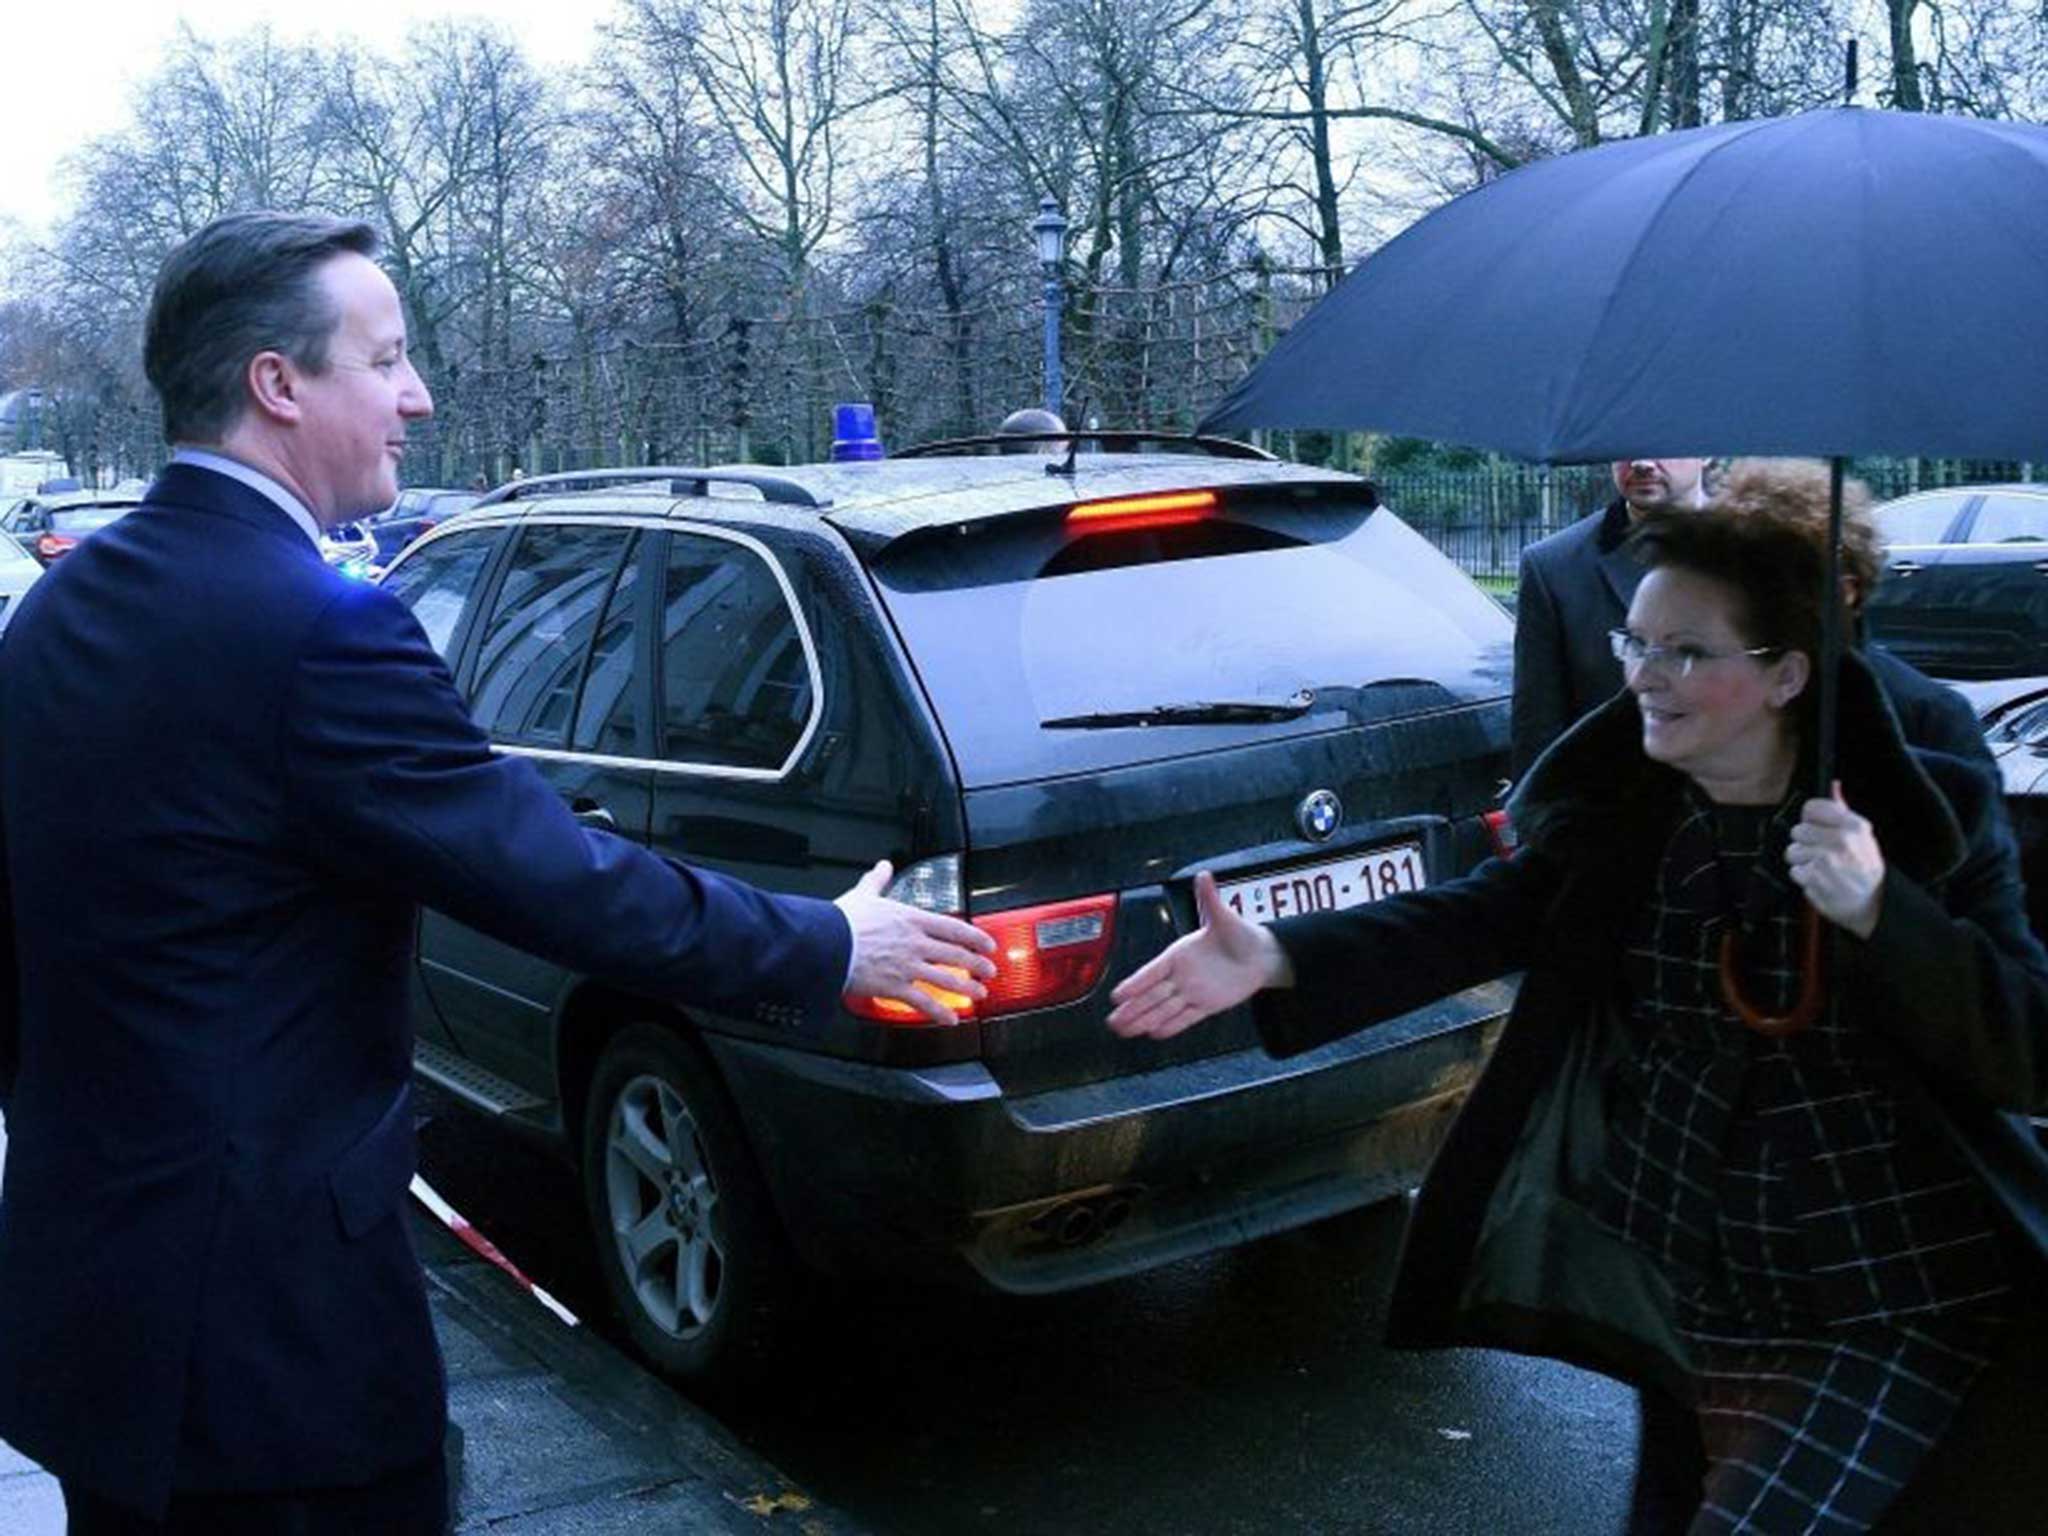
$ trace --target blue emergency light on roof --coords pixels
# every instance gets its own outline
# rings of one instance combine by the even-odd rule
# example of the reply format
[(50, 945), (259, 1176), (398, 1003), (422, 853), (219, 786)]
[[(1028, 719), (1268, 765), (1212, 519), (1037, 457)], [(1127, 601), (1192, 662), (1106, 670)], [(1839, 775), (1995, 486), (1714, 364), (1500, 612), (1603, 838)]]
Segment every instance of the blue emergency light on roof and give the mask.
[(870, 402), (837, 403), (834, 408), (834, 436), (831, 448), (831, 461), (836, 462), (876, 461), (884, 458), (884, 449), (877, 433), (874, 409)]

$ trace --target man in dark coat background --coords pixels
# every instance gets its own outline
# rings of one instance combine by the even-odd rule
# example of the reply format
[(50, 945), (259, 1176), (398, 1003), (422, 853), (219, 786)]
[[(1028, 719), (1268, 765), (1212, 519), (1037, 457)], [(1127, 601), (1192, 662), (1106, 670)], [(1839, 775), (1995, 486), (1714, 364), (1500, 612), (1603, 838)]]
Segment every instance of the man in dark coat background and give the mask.
[(173, 253), (158, 276), (144, 353), (176, 453), (141, 507), (70, 554), (25, 600), (0, 652), (0, 1100), (10, 1144), (0, 1205), (0, 1435), (58, 1474), (75, 1532), (437, 1532), (446, 1523), (445, 1392), (425, 1291), (401, 1208), (414, 1163), (407, 980), (417, 902), (555, 961), (644, 992), (736, 1012), (767, 1004), (822, 1020), (847, 988), (902, 998), (948, 1021), (916, 981), (941, 964), (992, 974), (978, 930), (885, 899), (886, 864), (835, 903), (778, 896), (676, 864), (578, 822), (524, 760), (493, 753), (411, 613), (388, 594), (330, 571), (316, 549), (319, 530), (391, 504), (408, 425), (433, 407), (406, 353), (404, 317), (368, 226), (269, 213), (217, 219)]
[(1518, 780), (1544, 748), (1586, 712), (1616, 694), (1623, 684), (1620, 664), (1611, 654), (1608, 633), (1621, 625), (1643, 570), (1622, 546), (1636, 519), (1649, 510), (1705, 505), (1704, 474), (1708, 460), (1696, 458), (1636, 458), (1611, 465), (1617, 497), (1606, 507), (1527, 547), (1521, 556), (1516, 603), (1515, 664), (1511, 716), (1511, 774)]

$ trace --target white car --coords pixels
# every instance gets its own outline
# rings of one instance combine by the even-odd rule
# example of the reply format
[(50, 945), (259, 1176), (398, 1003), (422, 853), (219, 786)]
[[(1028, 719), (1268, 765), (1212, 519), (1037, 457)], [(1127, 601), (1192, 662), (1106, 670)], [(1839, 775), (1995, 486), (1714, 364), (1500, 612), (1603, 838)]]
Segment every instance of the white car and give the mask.
[(323, 559), (347, 574), (363, 579), (372, 579), (378, 574), (376, 541), (368, 529), (360, 522), (344, 522), (324, 531), (319, 542)]
[(43, 574), (44, 567), (10, 534), (0, 531), (0, 632), (4, 630), (23, 593)]

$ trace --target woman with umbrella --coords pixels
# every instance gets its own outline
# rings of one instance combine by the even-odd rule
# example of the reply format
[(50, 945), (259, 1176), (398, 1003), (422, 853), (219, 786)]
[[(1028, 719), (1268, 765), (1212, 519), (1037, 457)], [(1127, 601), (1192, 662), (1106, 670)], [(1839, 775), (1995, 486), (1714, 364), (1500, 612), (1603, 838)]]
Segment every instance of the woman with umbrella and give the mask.
[(1110, 1026), (1123, 1035), (1165, 1037), (1250, 999), (1265, 1047), (1285, 1056), (1501, 973), (1526, 971), (1507, 1030), (1418, 1195), (1388, 1322), (1391, 1342), (1415, 1346), (1484, 1344), (1559, 1357), (1636, 1383), (1647, 1405), (1634, 1529), (1781, 1532), (1864, 1530), (1901, 1513), (1900, 1494), (2039, 1341), (2035, 1270), (2048, 1250), (2048, 1168), (2023, 1119), (2048, 1105), (2048, 958), (2028, 931), (2011, 840), (1980, 768), (1905, 747), (1871, 672), (1852, 651), (1840, 666), (1840, 783), (1832, 798), (1808, 798), (1826, 560), (1817, 518), (1714, 509), (1646, 518), (1635, 539), (1649, 570), (1614, 641), (1628, 688), (1571, 730), (1524, 775), (1511, 806), (1523, 852), (1462, 879), (1364, 907), (1257, 927), (1222, 906), (1206, 873), (1195, 882), (1202, 925), (1121, 984)]

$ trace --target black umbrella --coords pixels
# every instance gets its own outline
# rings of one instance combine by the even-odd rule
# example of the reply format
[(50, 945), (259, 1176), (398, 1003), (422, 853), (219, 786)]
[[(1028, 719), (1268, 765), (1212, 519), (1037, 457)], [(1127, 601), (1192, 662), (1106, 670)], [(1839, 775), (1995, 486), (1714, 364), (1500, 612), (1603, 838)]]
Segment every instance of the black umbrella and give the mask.
[(1209, 413), (1198, 430), (1367, 427), (1486, 447), (1549, 462), (1612, 460), (1640, 453), (2030, 457), (2048, 445), (2048, 131), (2029, 124), (1841, 108), (1628, 140), (1522, 168), (1433, 212), (1366, 260)]
[[(1642, 454), (1799, 454), (1831, 457), (1835, 490), (1827, 591), (1836, 592), (1843, 458), (1868, 453), (2048, 458), (2048, 130), (2022, 124), (1843, 108), (1628, 140), (1525, 167), (1434, 212), (1375, 253), (1293, 329), (1199, 425), (1202, 432), (1268, 428), (1371, 428), (1477, 445), (1544, 462), (1610, 460)], [(1819, 670), (1819, 793), (1833, 781), (1839, 604), (1832, 602)]]

